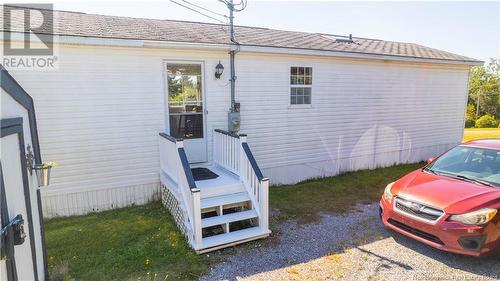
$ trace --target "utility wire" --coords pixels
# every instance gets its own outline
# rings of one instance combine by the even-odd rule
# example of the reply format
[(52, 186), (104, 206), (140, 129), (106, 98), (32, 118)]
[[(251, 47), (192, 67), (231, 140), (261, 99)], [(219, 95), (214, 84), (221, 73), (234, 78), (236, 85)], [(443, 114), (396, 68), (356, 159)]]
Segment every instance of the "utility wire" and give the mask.
[[(248, 4), (247, 0), (241, 0), (240, 3), (236, 4), (233, 4), (233, 10), (237, 12), (241, 12), (242, 11), (247, 7), (247, 2)], [(234, 6), (241, 6), (239, 5), (243, 6), (239, 9), (235, 9)]]
[[(224, 0), (217, 0), (220, 2), (226, 5), (231, 12), (240, 12), (244, 10), (247, 6), (248, 0), (240, 0), (240, 2), (236, 4), (232, 1)], [(240, 49), (240, 43), (236, 40), (234, 32), (233, 31), (232, 38), (233, 38), (232, 41), (236, 44), (237, 48), (236, 52), (238, 52)], [(237, 9), (236, 10), (235, 6), (241, 6), (241, 8)], [(231, 20), (230, 16), (225, 19)], [(231, 25), (230, 22), (229, 25)]]
[[(246, 7), (248, 2), (247, 0), (241, 0), (239, 3), (235, 4), (234, 3), (232, 4), (226, 0), (219, 0), (217, 1), (221, 2), (227, 6), (231, 9), (232, 7), (233, 11), (239, 12), (243, 11)], [(241, 6), (243, 7), (239, 9), (235, 9), (236, 6)]]
[(208, 15), (195, 9), (183, 4), (177, 2), (173, 0), (169, 0), (173, 3), (188, 9), (202, 15), (206, 17), (214, 20), (220, 23), (224, 24), (224, 21), (221, 20), (214, 17)]
[[(229, 17), (224, 14), (219, 13), (193, 3), (187, 0), (181, 0), (184, 4), (178, 2), (174, 0), (170, 0), (170, 2), (195, 12), (206, 17), (216, 21), (222, 24), (221, 29), (227, 33), (226, 26), (229, 25)], [(240, 12), (244, 10), (247, 6), (248, 0), (240, 0), (240, 2), (236, 4), (232, 3), (227, 0), (217, 0), (224, 4), (231, 10), (235, 12)], [(220, 19), (216, 18), (205, 13), (199, 10), (202, 10), (224, 18), (225, 22)], [(236, 44), (237, 48), (236, 52), (238, 52), (240, 48), (239, 43), (235, 37), (234, 42)], [(242, 7), (236, 10), (235, 6), (240, 6)], [(187, 6), (189, 5), (194, 7)]]
[[(247, 0), (242, 0), (238, 3), (232, 3), (232, 5), (229, 1), (225, 0), (217, 0), (220, 2), (228, 6), (233, 6), (233, 7), (237, 6), (241, 6), (246, 7), (247, 3)], [(244, 9), (243, 7), (242, 9)]]
[(198, 5), (186, 0), (181, 0), (184, 2), (188, 4), (198, 8), (200, 9), (211, 13), (222, 17), (226, 18), (228, 17), (224, 14), (220, 14), (222, 13), (215, 12), (211, 10)]

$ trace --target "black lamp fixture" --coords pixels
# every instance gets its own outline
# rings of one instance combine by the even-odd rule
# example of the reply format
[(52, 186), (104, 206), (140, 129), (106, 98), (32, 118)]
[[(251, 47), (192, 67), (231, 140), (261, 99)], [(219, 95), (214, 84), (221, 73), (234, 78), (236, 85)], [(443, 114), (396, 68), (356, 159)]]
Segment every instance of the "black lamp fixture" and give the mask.
[(224, 70), (224, 66), (221, 63), (219, 59), (219, 63), (216, 65), (215, 70), (215, 77), (216, 79), (220, 79), (221, 75), (222, 75)]

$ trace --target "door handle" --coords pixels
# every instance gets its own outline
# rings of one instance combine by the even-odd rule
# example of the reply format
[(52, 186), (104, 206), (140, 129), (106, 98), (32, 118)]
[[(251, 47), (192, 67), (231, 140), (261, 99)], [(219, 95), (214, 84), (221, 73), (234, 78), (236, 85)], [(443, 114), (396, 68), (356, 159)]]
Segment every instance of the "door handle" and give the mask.
[[(24, 220), (21, 214), (19, 214), (4, 227), (0, 230), (0, 237), (4, 242), (6, 237), (12, 233), (14, 245), (20, 245), (24, 243), (26, 236), (26, 234), (24, 230)], [(0, 256), (3, 260), (5, 252), (5, 251), (4, 247), (5, 243), (2, 243), (2, 247)]]

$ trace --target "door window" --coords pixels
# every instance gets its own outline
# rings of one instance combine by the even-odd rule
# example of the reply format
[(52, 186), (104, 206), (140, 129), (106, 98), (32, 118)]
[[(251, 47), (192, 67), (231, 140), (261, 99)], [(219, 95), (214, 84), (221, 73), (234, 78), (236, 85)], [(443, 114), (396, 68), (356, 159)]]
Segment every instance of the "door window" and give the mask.
[(167, 64), (168, 95), (170, 135), (176, 138), (190, 139), (203, 138), (203, 100), (202, 93), (201, 64)]

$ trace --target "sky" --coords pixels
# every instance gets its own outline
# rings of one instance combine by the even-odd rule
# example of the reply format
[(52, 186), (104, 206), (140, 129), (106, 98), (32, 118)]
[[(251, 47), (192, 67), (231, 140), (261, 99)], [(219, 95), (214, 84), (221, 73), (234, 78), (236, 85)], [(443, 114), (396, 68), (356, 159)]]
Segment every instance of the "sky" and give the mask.
[[(396, 1), (385, 2), (337, 1), (268, 1), (248, 0), (247, 8), (243, 11), (235, 14), (235, 24), (299, 31), (328, 33), (339, 35), (349, 35), (395, 41), (416, 43), (486, 61), (492, 58), (500, 58), (500, 1), (480, 2), (476, 1), (466, 2), (455, 2), (451, 1), (441, 2), (422, 1), (418, 2)], [(76, 11), (89, 13), (147, 18), (211, 22), (216, 21), (177, 5), (168, 0), (158, 1), (63, 1), (53, 1), (55, 9)], [(186, 0), (222, 14), (227, 14), (227, 9), (224, 4), (215, 0)], [(184, 0), (174, 0), (184, 4)], [(26, 1), (32, 3), (38, 1)]]

